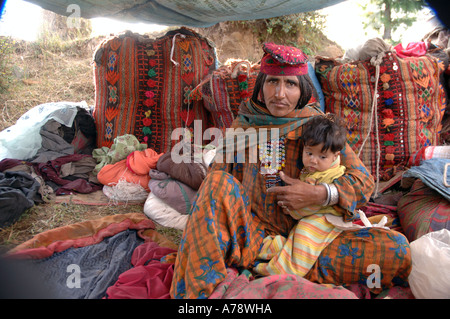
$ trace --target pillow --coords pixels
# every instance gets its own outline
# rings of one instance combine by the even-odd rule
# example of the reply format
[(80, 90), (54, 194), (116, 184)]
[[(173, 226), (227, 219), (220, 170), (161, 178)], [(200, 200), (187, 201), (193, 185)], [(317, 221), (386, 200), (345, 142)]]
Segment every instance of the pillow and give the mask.
[(150, 175), (151, 179), (148, 183), (148, 186), (151, 192), (152, 193), (178, 212), (182, 214), (188, 214), (197, 192), (191, 188), (187, 185), (177, 180), (170, 178), (159, 180), (151, 177), (153, 175)]
[(186, 163), (184, 162), (178, 163), (174, 163), (171, 156), (171, 152), (167, 152), (159, 158), (156, 166), (158, 171), (165, 172), (173, 178), (180, 181), (193, 189), (198, 190), (204, 179), (206, 175), (206, 168), (203, 163), (195, 163), (193, 156), (189, 158), (190, 162)]
[(183, 214), (180, 213), (173, 208), (168, 205), (154, 194), (155, 193), (150, 193), (147, 198), (144, 205), (144, 214), (152, 220), (159, 224), (163, 226), (168, 227), (184, 230), (189, 215)]

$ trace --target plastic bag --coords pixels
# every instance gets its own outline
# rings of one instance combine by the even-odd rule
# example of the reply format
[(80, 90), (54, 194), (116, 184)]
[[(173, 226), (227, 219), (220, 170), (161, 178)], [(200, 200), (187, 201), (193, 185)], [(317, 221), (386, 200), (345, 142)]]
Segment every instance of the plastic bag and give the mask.
[(7, 158), (26, 160), (30, 159), (36, 155), (37, 151), (41, 148), (42, 138), (40, 134), (40, 129), (48, 120), (53, 119), (63, 125), (71, 127), (77, 113), (77, 106), (88, 109), (86, 102), (83, 101), (78, 103), (72, 102), (53, 102), (39, 105), (34, 107), (22, 115), (15, 124), (0, 132), (0, 160)]
[(412, 292), (417, 299), (446, 299), (450, 298), (450, 230), (443, 229), (438, 231), (432, 232), (425, 235), (410, 243), (411, 254), (412, 258), (412, 270), (408, 279), (410, 286)]

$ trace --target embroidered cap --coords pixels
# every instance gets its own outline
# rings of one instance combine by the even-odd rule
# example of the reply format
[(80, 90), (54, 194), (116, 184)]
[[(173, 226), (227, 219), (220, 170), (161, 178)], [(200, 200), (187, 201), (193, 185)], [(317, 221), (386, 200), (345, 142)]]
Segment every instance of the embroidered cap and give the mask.
[(265, 53), (261, 61), (260, 72), (270, 75), (303, 75), (308, 73), (308, 68), (307, 64), (308, 58), (300, 49), (294, 47), (275, 44), (275, 43), (263, 43), (263, 49)]

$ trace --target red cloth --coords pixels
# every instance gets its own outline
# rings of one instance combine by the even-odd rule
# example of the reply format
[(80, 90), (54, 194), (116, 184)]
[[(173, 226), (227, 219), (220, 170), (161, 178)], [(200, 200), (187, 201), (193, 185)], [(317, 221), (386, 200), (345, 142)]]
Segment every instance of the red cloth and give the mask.
[(395, 46), (394, 48), (396, 51), (398, 56), (402, 58), (411, 57), (419, 57), (425, 55), (427, 51), (427, 44), (424, 42), (412, 42), (407, 45), (406, 50), (401, 43)]
[(281, 75), (285, 76), (296, 75), (303, 75), (308, 73), (308, 68), (307, 64), (308, 58), (300, 49), (294, 47), (275, 44), (276, 43), (263, 43), (263, 50), (265, 53), (261, 61), (260, 72), (270, 75)]
[(55, 193), (57, 195), (66, 195), (71, 194), (74, 192), (86, 194), (102, 189), (102, 185), (100, 185), (90, 182), (86, 179), (80, 178), (72, 181), (61, 177), (60, 174), (62, 164), (66, 164), (72, 162), (76, 162), (81, 160), (85, 157), (92, 157), (91, 155), (81, 154), (75, 154), (71, 155), (66, 155), (44, 163), (32, 163), (32, 164), (36, 171), (46, 182), (51, 181), (55, 183), (59, 186)]
[(131, 262), (134, 267), (125, 272), (120, 275), (116, 283), (112, 286), (108, 288), (106, 294), (108, 299), (170, 299), (170, 288), (173, 275), (174, 263), (162, 263), (161, 258), (171, 253), (177, 251), (171, 248), (161, 247), (155, 242), (147, 242), (137, 247), (134, 251)]

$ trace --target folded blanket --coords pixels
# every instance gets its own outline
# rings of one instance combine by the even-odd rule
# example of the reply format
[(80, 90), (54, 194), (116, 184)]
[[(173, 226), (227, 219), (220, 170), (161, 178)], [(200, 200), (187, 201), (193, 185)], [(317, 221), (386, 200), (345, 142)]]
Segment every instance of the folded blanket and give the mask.
[(189, 215), (186, 214), (182, 214), (167, 204), (153, 193), (151, 192), (148, 196), (145, 202), (143, 210), (145, 215), (155, 222), (162, 226), (169, 227), (182, 230), (185, 228)]
[(193, 157), (187, 159), (188, 163), (183, 162), (179, 163), (175, 163), (173, 160), (170, 152), (162, 155), (157, 164), (157, 169), (162, 172), (169, 174), (172, 178), (176, 179), (187, 185), (193, 189), (198, 190), (206, 175), (206, 168), (202, 162), (195, 162)]
[[(420, 166), (413, 166), (403, 174), (404, 178), (412, 177), (421, 179), (425, 185), (435, 190), (445, 198), (450, 201), (450, 188), (444, 184), (450, 184), (450, 168), (446, 170), (446, 165), (450, 166), (450, 159), (440, 158), (433, 158), (428, 160), (423, 161)], [(445, 170), (448, 173), (444, 174)]]
[(162, 172), (156, 172), (153, 170), (148, 174), (152, 177), (148, 183), (148, 186), (151, 192), (165, 203), (177, 211), (182, 214), (188, 214), (197, 192), (193, 189), (187, 185), (175, 179), (170, 178), (160, 179), (155, 178), (156, 174), (160, 174)]
[(103, 147), (96, 149), (92, 152), (92, 156), (97, 160), (97, 165), (94, 170), (94, 174), (96, 174), (105, 166), (109, 164), (114, 164), (122, 160), (126, 159), (128, 155), (135, 151), (139, 151), (143, 150), (147, 148), (146, 144), (140, 143), (136, 137), (130, 134), (124, 134), (126, 135), (119, 136), (114, 139), (114, 142), (111, 146), (111, 148)]

